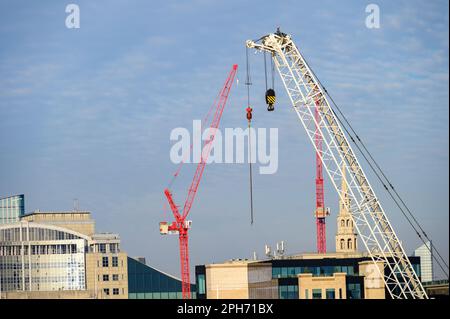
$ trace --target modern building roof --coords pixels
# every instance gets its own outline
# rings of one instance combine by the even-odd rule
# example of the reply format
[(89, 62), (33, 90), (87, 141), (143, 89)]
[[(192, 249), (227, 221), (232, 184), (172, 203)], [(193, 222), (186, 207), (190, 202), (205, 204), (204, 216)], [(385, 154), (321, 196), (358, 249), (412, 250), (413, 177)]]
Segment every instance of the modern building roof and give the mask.
[(16, 195), (12, 195), (4, 197), (0, 197), (0, 200), (7, 199), (7, 198), (20, 197), (18, 196), (24, 197), (24, 194), (14, 194)]

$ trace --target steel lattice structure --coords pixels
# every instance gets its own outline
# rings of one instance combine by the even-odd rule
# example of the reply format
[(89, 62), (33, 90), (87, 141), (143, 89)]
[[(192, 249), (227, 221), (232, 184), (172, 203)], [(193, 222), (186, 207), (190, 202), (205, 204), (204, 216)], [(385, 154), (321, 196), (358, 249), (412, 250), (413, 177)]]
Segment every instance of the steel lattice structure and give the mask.
[[(188, 234), (190, 227), (190, 222), (186, 220), (196, 196), (197, 192), (214, 140), (234, 80), (237, 71), (238, 65), (234, 64), (219, 94), (218, 98), (215, 102), (215, 111), (209, 127), (209, 136), (202, 148), (200, 159), (193, 177), (183, 209), (181, 213), (176, 205), (171, 191), (167, 187), (164, 191), (175, 219), (169, 226), (166, 222), (160, 222), (160, 230), (161, 234), (166, 234), (169, 232), (179, 234), (179, 240), (180, 262), (182, 285), (182, 295), (183, 299), (191, 299), (190, 278), (190, 268), (189, 255)], [(175, 176), (179, 174), (177, 172)]]
[[(267, 35), (255, 42), (250, 40), (246, 42), (247, 47), (270, 52), (293, 107), (319, 156), (335, 189), (343, 202), (341, 184), (344, 169), (348, 172), (345, 181), (347, 188), (347, 195), (350, 200), (347, 208), (351, 214), (355, 227), (369, 255), (374, 263), (380, 262), (384, 263), (384, 271), (374, 267), (380, 272), (387, 290), (392, 298), (428, 298), (426, 293), (388, 219), (345, 135), (343, 130), (326, 97), (324, 90), (289, 35), (277, 31), (276, 33)], [(322, 142), (322, 148), (318, 149), (315, 142), (317, 133)], [(319, 116), (315, 116), (316, 110)]]

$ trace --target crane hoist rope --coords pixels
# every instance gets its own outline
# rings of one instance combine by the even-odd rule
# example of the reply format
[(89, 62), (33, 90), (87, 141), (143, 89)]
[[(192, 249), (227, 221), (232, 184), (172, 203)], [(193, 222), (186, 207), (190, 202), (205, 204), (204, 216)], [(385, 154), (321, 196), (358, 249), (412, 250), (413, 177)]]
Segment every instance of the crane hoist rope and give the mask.
[(251, 151), (252, 147), (251, 142), (252, 138), (251, 134), (251, 130), (252, 110), (250, 102), (250, 86), (252, 85), (251, 80), (250, 73), (249, 52), (249, 48), (246, 47), (246, 80), (245, 84), (247, 87), (247, 101), (246, 116), (248, 123), (248, 129), (249, 133), (248, 135), (249, 157), (249, 181), (250, 203), (250, 221), (252, 226), (254, 222), (253, 189), (253, 184), (252, 161), (252, 155)]
[(271, 63), (271, 73), (272, 87), (268, 88), (267, 64), (266, 59), (266, 51), (263, 52), (264, 60), (264, 64), (265, 84), (266, 91), (265, 95), (265, 99), (266, 103), (268, 106), (267, 110), (270, 111), (274, 111), (274, 106), (276, 99), (276, 97), (274, 89), (274, 72), (275, 74), (274, 66), (272, 58), (270, 59)]

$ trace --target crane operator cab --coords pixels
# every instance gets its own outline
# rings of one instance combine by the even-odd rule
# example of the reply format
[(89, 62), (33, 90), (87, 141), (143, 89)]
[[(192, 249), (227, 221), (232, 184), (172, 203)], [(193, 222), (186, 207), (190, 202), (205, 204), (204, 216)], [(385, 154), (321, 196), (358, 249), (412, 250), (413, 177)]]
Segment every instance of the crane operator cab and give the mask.
[(265, 99), (266, 103), (268, 106), (267, 110), (270, 111), (274, 111), (274, 105), (276, 100), (275, 91), (272, 89), (268, 89), (265, 94)]

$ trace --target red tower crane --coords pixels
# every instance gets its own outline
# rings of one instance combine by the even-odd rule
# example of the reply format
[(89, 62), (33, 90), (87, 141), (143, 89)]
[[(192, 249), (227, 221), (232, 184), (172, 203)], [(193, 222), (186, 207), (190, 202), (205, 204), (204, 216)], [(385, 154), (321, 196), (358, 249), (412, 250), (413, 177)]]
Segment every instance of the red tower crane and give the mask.
[[(317, 131), (317, 126), (314, 140), (316, 147), (316, 189), (316, 208), (315, 212), (316, 220), (317, 244), (317, 253), (326, 253), (326, 221), (325, 219), (329, 212), (325, 209), (324, 202), (324, 191), (323, 182), (322, 163), (321, 158), (319, 152), (323, 151), (322, 150), (322, 140), (321, 136)], [(319, 109), (319, 104), (320, 103), (316, 102), (315, 115), (316, 121), (319, 122), (320, 120)]]
[(214, 139), (225, 106), (229, 95), (230, 90), (234, 80), (238, 65), (234, 64), (229, 74), (216, 102), (215, 112), (210, 125), (210, 135), (208, 140), (204, 143), (199, 162), (196, 169), (193, 180), (189, 188), (187, 197), (184, 206), (183, 210), (180, 214), (178, 207), (175, 203), (171, 192), (167, 187), (164, 192), (174, 216), (175, 220), (169, 226), (167, 222), (160, 222), (160, 234), (179, 233), (180, 264), (181, 268), (182, 290), (182, 295), (183, 299), (191, 299), (190, 280), (189, 251), (188, 246), (188, 231), (191, 225), (191, 221), (186, 220), (191, 208), (196, 195), (197, 191)]

